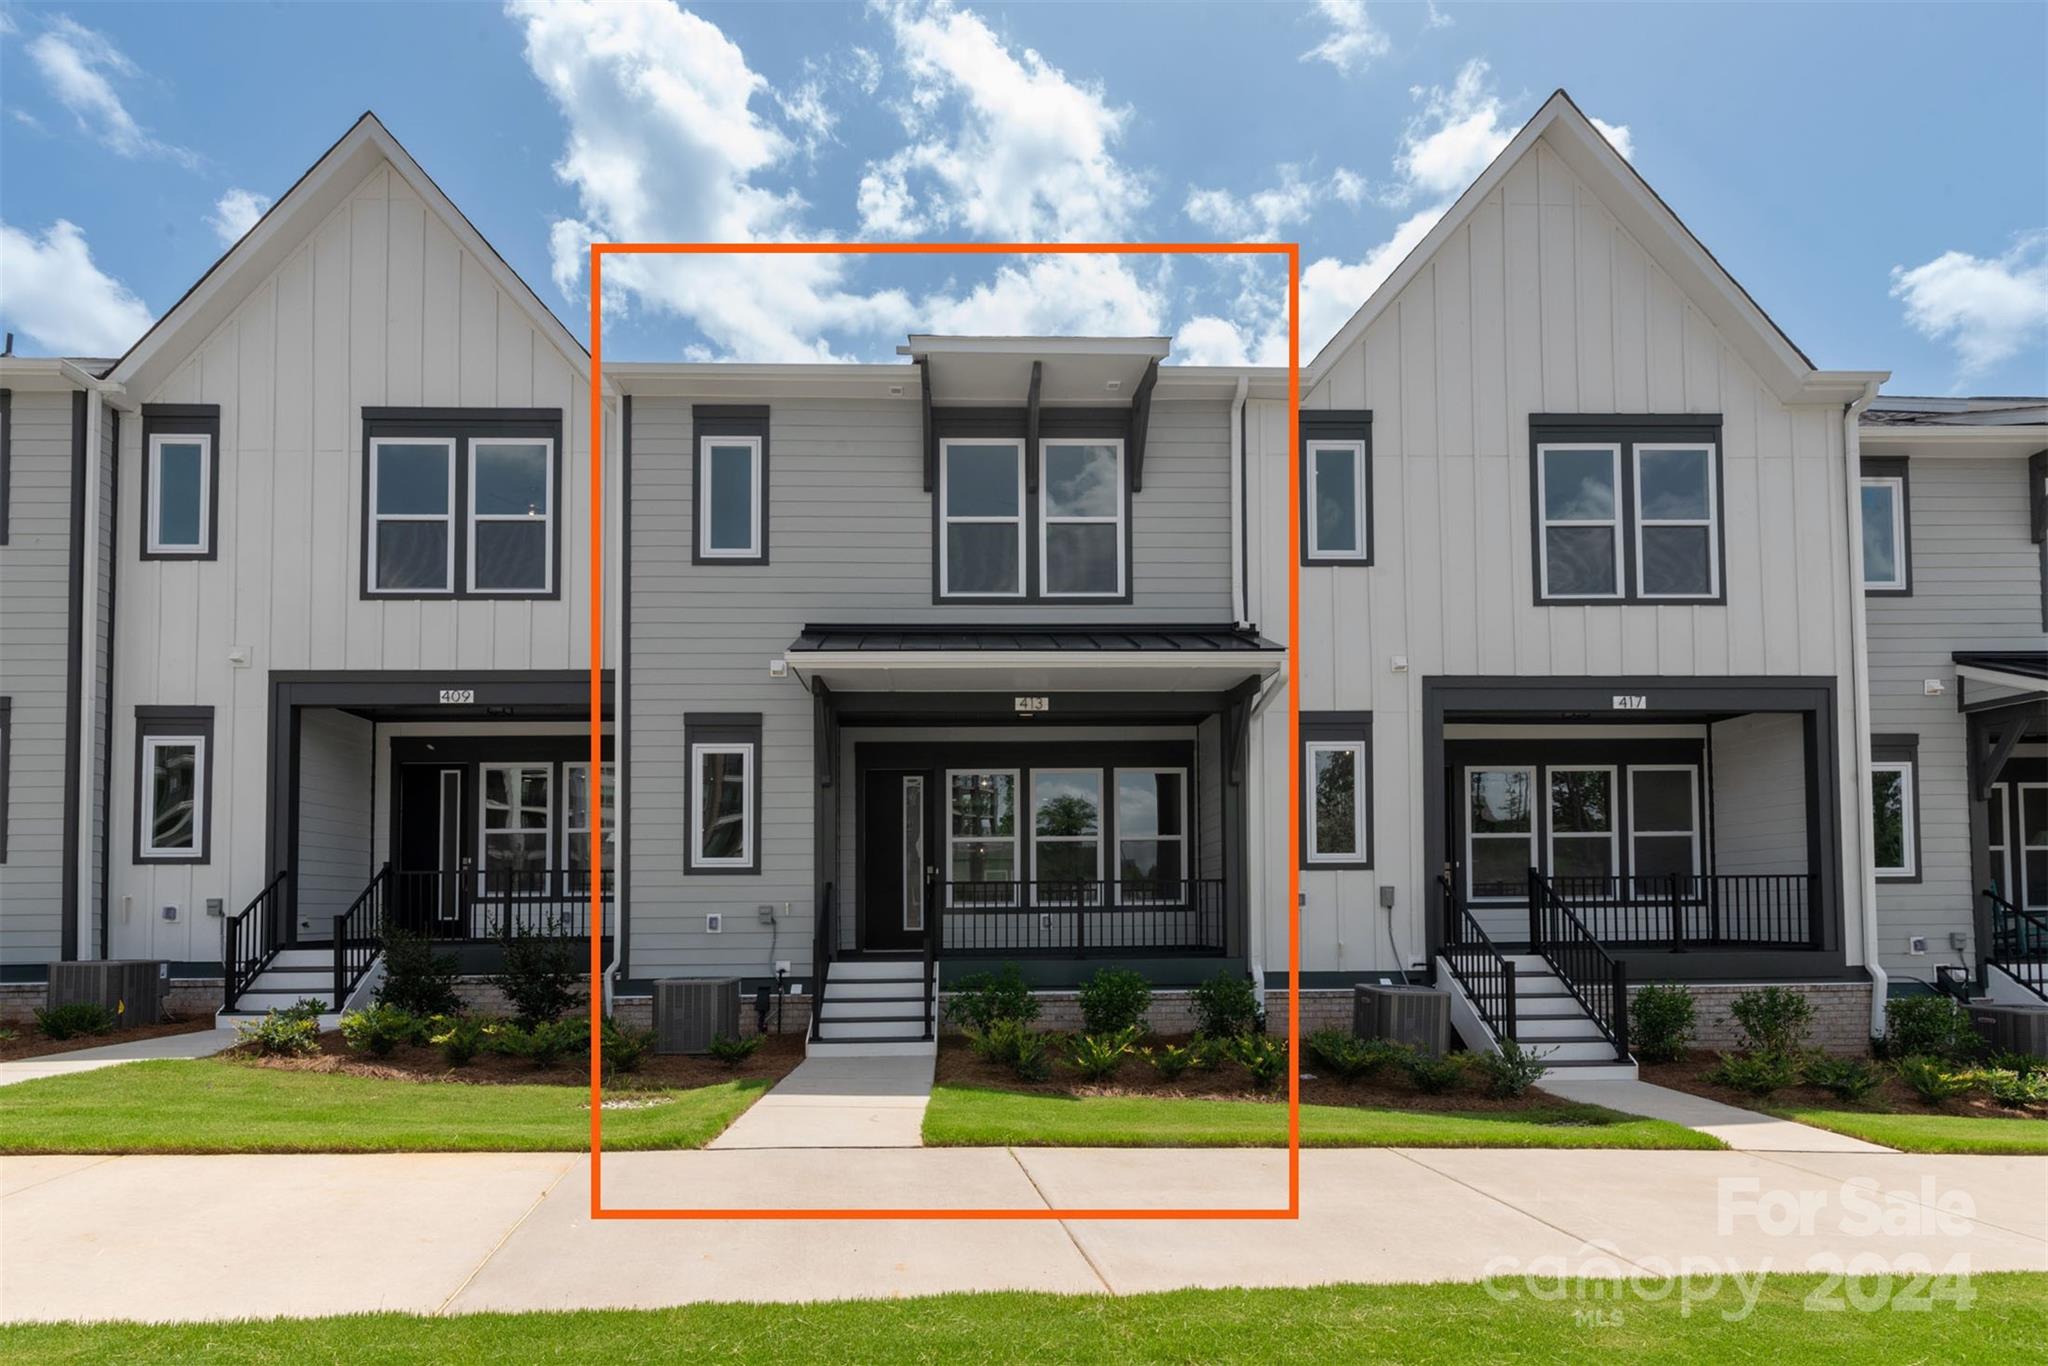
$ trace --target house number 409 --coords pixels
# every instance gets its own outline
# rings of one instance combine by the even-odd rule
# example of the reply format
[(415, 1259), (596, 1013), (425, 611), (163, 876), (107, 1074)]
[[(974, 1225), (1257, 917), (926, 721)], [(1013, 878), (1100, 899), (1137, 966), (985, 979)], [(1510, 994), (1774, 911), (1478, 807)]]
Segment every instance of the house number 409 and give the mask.
[(475, 704), (475, 689), (440, 689), (439, 694), (439, 703), (444, 704)]
[(1612, 710), (1647, 710), (1647, 695), (1612, 695)]

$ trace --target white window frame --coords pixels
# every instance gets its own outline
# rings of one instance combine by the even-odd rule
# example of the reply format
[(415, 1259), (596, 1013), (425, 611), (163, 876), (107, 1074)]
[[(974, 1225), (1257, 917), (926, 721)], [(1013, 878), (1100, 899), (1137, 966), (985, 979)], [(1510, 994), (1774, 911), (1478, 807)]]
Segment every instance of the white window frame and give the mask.
[[(1363, 739), (1311, 740), (1304, 742), (1303, 760), (1310, 805), (1307, 834), (1307, 862), (1312, 865), (1320, 863), (1361, 864), (1366, 860), (1367, 801), (1366, 782), (1367, 767), (1366, 744)], [(1354, 764), (1354, 813), (1353, 826), (1354, 848), (1349, 852), (1325, 851), (1319, 847), (1320, 820), (1314, 806), (1316, 798), (1316, 758), (1322, 752), (1344, 752), (1352, 755)]]
[(1543, 786), (1545, 842), (1545, 869), (1550, 876), (1560, 876), (1556, 855), (1558, 840), (1591, 841), (1602, 837), (1599, 832), (1559, 832), (1556, 827), (1554, 795), (1547, 780), (1550, 775), (1561, 773), (1597, 772), (1607, 774), (1609, 787), (1608, 831), (1604, 834), (1609, 846), (1609, 879), (1621, 877), (1620, 824), (1617, 800), (1621, 784), (1618, 766), (1593, 764), (1552, 764), (1545, 769)]
[[(1032, 768), (1028, 805), (1022, 814), (1030, 843), (1030, 881), (1033, 904), (1039, 904), (1038, 854), (1041, 843), (1054, 844), (1075, 844), (1092, 841), (1096, 849), (1094, 882), (1098, 888), (1104, 880), (1103, 864), (1110, 825), (1106, 812), (1106, 794), (1103, 789), (1104, 775), (1102, 768), (1078, 767)], [(1036, 801), (1040, 779), (1076, 775), (1092, 777), (1097, 785), (1098, 811), (1097, 832), (1093, 835), (1041, 836), (1036, 829)], [(1048, 904), (1065, 906), (1073, 903), (1062, 901)], [(1099, 901), (1085, 901), (1085, 905), (1099, 905)]]
[(1987, 827), (1987, 849), (1990, 869), (1995, 874), (2000, 895), (2013, 904), (2018, 905), (2011, 857), (2018, 811), (2011, 799), (2010, 785), (2004, 781), (1991, 784), (1989, 805), (1999, 812), (2000, 840), (1995, 843), (1989, 841)]
[[(587, 839), (590, 832), (588, 824), (577, 826), (570, 825), (569, 789), (573, 774), (584, 774), (588, 808), (601, 814), (603, 805), (603, 780), (610, 775), (614, 782), (614, 811), (612, 819), (603, 825), (604, 837), (601, 842), (610, 844), (613, 850), (617, 849), (616, 778), (616, 762), (607, 760), (602, 763), (597, 784), (592, 786), (588, 776), (589, 761), (566, 761), (562, 766), (562, 789), (560, 801), (560, 867), (565, 874), (573, 870), (569, 854), (572, 840), (580, 836)], [(603, 862), (602, 877), (611, 880), (616, 864), (616, 858), (608, 858)]]
[[(1365, 442), (1356, 440), (1311, 439), (1306, 442), (1308, 473), (1308, 557), (1315, 560), (1367, 560), (1370, 556), (1370, 522), (1365, 506), (1367, 479)], [(1325, 450), (1341, 450), (1350, 454), (1353, 461), (1353, 522), (1357, 532), (1357, 544), (1352, 547), (1331, 548), (1322, 545), (1318, 534), (1319, 520), (1319, 468), (1318, 453)]]
[[(142, 763), (138, 780), (143, 784), (141, 796), (141, 857), (153, 859), (201, 860), (206, 848), (207, 739), (202, 734), (147, 734), (142, 737)], [(192, 841), (189, 848), (158, 846), (155, 841), (157, 784), (155, 779), (158, 751), (172, 748), (191, 748), (194, 753)]]
[[(1636, 442), (1633, 447), (1631, 511), (1635, 524), (1633, 532), (1635, 550), (1636, 598), (1646, 601), (1701, 602), (1719, 598), (1721, 590), (1721, 573), (1718, 518), (1719, 500), (1718, 477), (1718, 449), (1716, 443), (1700, 441), (1671, 441), (1667, 442)], [(1706, 488), (1707, 515), (1703, 518), (1645, 518), (1642, 506), (1642, 463), (1644, 454), (1667, 451), (1703, 452), (1706, 458), (1707, 481)], [(1693, 527), (1706, 529), (1709, 576), (1708, 589), (1702, 593), (1651, 593), (1644, 588), (1644, 528)]]
[[(1120, 598), (1126, 594), (1126, 452), (1123, 438), (1041, 438), (1039, 443), (1040, 467), (1038, 507), (1038, 577), (1041, 597), (1052, 599), (1087, 599)], [(1060, 446), (1113, 447), (1116, 454), (1116, 512), (1114, 516), (1084, 515), (1053, 515), (1049, 508), (1051, 479), (1047, 476), (1046, 451)], [(1101, 591), (1053, 591), (1049, 589), (1049, 528), (1053, 525), (1113, 525), (1116, 529), (1116, 582), (1114, 589)]]
[[(2048, 886), (2036, 890), (2028, 873), (2026, 858), (2028, 851), (2048, 846), (2027, 843), (2025, 820), (2026, 797), (2029, 792), (2042, 792), (2048, 801), (2048, 783), (2023, 782), (2015, 785), (2016, 800), (2012, 809), (2012, 828), (2007, 833), (2017, 856), (2014, 860), (2018, 874), (2018, 899), (2008, 898), (2017, 907), (2031, 911), (2048, 909)], [(2048, 833), (2048, 825), (2044, 825), (2044, 833)]]
[(1859, 537), (1863, 532), (1860, 515), (1862, 510), (1861, 489), (1884, 487), (1890, 491), (1891, 532), (1895, 577), (1884, 580), (1871, 578), (1867, 556), (1863, 561), (1862, 587), (1867, 590), (1902, 592), (1909, 586), (1906, 556), (1905, 495), (1905, 478), (1895, 476), (1864, 476), (1859, 479)]
[[(468, 499), (465, 534), (466, 562), (466, 590), (470, 595), (490, 597), (503, 596), (531, 597), (553, 593), (555, 577), (555, 542), (554, 525), (557, 501), (555, 482), (555, 446), (551, 437), (472, 437), (467, 440), (467, 469)], [(537, 445), (544, 447), (547, 511), (540, 519), (528, 514), (484, 514), (477, 512), (477, 454), (481, 447)], [(477, 585), (476, 532), (482, 522), (537, 523), (543, 527), (544, 573), (540, 587), (484, 588)]]
[[(1870, 765), (1873, 776), (1880, 773), (1895, 773), (1899, 776), (1901, 792), (1901, 841), (1904, 866), (1887, 866), (1876, 863), (1874, 822), (1876, 818), (1875, 805), (1866, 815), (1873, 824), (1866, 837), (1872, 840), (1872, 867), (1876, 877), (1909, 879), (1917, 875), (1916, 843), (1917, 811), (1914, 796), (1914, 760), (1873, 760)], [(1874, 800), (1876, 788), (1873, 781), (1872, 795)]]
[[(456, 589), (455, 570), (458, 454), (456, 439), (435, 437), (378, 437), (370, 440), (371, 464), (369, 490), (370, 527), (366, 552), (369, 560), (365, 591), (372, 596), (418, 597), (423, 596), (454, 596)], [(379, 478), (381, 470), (381, 449), (386, 446), (440, 446), (446, 451), (447, 491), (446, 514), (383, 513), (379, 511)], [(420, 586), (384, 588), (379, 586), (380, 525), (385, 522), (442, 523), (446, 526), (444, 583), (442, 587)]]
[(1142, 765), (1113, 768), (1110, 779), (1111, 797), (1116, 803), (1113, 809), (1117, 818), (1111, 822), (1115, 832), (1114, 847), (1111, 851), (1113, 895), (1118, 904), (1150, 905), (1179, 904), (1175, 902), (1162, 903), (1155, 898), (1140, 897), (1133, 900), (1125, 898), (1121, 875), (1121, 846), (1125, 838), (1121, 825), (1120, 782), (1124, 775), (1172, 775), (1178, 779), (1179, 807), (1178, 835), (1135, 836), (1131, 838), (1161, 843), (1174, 842), (1180, 847), (1182, 873), (1179, 880), (1184, 887), (1194, 880), (1190, 857), (1192, 848), (1188, 830), (1188, 770), (1184, 768)]
[[(1691, 843), (1691, 875), (1697, 877), (1702, 873), (1702, 809), (1699, 766), (1688, 764), (1631, 764), (1627, 766), (1629, 845), (1627, 851), (1627, 877), (1645, 876), (1637, 873), (1635, 841), (1639, 838), (1689, 836)], [(1652, 772), (1678, 772), (1687, 774), (1691, 829), (1644, 828), (1638, 823), (1636, 805), (1636, 775)]]
[[(703, 527), (698, 555), (704, 559), (758, 560), (762, 557), (762, 479), (763, 469), (762, 438), (756, 435), (705, 435), (700, 440), (699, 459), (700, 483), (697, 514)], [(742, 446), (749, 449), (749, 485), (748, 542), (744, 548), (713, 548), (711, 450), (713, 446), (728, 447)]]
[[(1538, 475), (1536, 513), (1537, 555), (1540, 568), (1540, 597), (1546, 601), (1554, 598), (1564, 602), (1605, 602), (1626, 600), (1628, 586), (1624, 565), (1625, 510), (1621, 444), (1584, 441), (1539, 442), (1536, 448)], [(1553, 451), (1589, 451), (1600, 450), (1609, 453), (1613, 484), (1613, 516), (1609, 519), (1552, 519), (1547, 516), (1547, 455)], [(1553, 527), (1608, 527), (1613, 531), (1614, 592), (1601, 594), (1554, 593), (1549, 582), (1547, 530)]]
[[(691, 746), (690, 764), (691, 802), (691, 866), (697, 869), (726, 869), (752, 871), (756, 817), (754, 795), (757, 779), (758, 754), (754, 743), (743, 741), (699, 741)], [(704, 855), (704, 823), (708, 809), (703, 799), (704, 759), (713, 754), (742, 756), (744, 760), (741, 850), (737, 856), (711, 858)]]
[[(1029, 568), (1025, 525), (1027, 505), (1024, 471), (1026, 444), (1022, 438), (945, 438), (940, 440), (938, 505), (940, 542), (937, 549), (940, 596), (974, 599), (1024, 599), (1027, 595)], [(950, 449), (955, 446), (1007, 446), (1015, 450), (1016, 504), (1017, 512), (1014, 518), (976, 515), (952, 516), (948, 512)], [(1017, 586), (1014, 592), (954, 592), (950, 586), (949, 563), (950, 527), (955, 524), (1000, 525), (1014, 523), (1017, 552)]]
[[(1011, 845), (1012, 884), (1024, 879), (1025, 870), (1020, 842), (1023, 837), (1021, 823), (1027, 818), (1020, 768), (949, 768), (944, 773), (945, 861), (946, 905), (959, 905), (955, 897), (954, 850), (956, 842), (1007, 843)], [(993, 836), (983, 839), (956, 836), (953, 826), (953, 809), (954, 779), (959, 776), (996, 778), (1007, 777), (1011, 785), (1013, 809), (1013, 833), (1009, 836)], [(985, 907), (988, 903), (979, 900), (972, 903), (976, 908)]]
[[(149, 505), (147, 511), (147, 545), (150, 554), (171, 556), (204, 555), (210, 550), (214, 533), (212, 496), (215, 465), (212, 436), (207, 433), (158, 432), (151, 435), (149, 443)], [(191, 543), (165, 541), (161, 536), (162, 452), (164, 445), (198, 444), (201, 451), (201, 478), (198, 501), (199, 539)]]
[[(1526, 893), (1501, 896), (1482, 896), (1473, 891), (1475, 862), (1472, 856), (1476, 840), (1506, 841), (1517, 838), (1524, 841), (1527, 854), (1526, 867), (1534, 867), (1539, 854), (1539, 811), (1547, 810), (1547, 797), (1540, 786), (1538, 767), (1531, 765), (1477, 763), (1462, 769), (1462, 800), (1464, 804), (1465, 848), (1465, 892), (1468, 903), (1500, 905), (1526, 900)], [(1531, 802), (1529, 810), (1529, 828), (1527, 832), (1477, 832), (1473, 829), (1471, 783), (1473, 773), (1520, 773), (1527, 776)]]
[[(545, 760), (482, 762), (478, 766), (476, 801), (477, 863), (477, 884), (480, 891), (488, 892), (489, 863), (487, 853), (490, 835), (528, 835), (539, 832), (543, 837), (543, 847), (552, 853), (556, 846), (558, 798), (555, 788), (555, 765)], [(488, 775), (495, 771), (517, 775), (529, 772), (541, 772), (545, 777), (547, 796), (544, 824), (537, 830), (524, 826), (488, 827)], [(515, 812), (520, 808), (516, 778), (510, 789)], [(522, 894), (539, 895), (545, 888), (537, 885), (530, 888), (513, 889)]]

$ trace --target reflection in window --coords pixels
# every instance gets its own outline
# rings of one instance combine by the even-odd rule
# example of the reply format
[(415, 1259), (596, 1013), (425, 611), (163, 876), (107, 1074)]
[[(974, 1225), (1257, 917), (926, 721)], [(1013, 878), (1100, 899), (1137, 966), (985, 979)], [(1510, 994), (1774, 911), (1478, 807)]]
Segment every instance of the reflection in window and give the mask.
[(1541, 526), (1541, 585), (1543, 597), (1589, 598), (1616, 597), (1622, 594), (1619, 509), (1620, 447), (1538, 446)]
[(1017, 773), (1013, 771), (956, 771), (948, 773), (948, 875), (950, 895), (958, 905), (1013, 904), (1018, 873), (1017, 846)]
[(1519, 898), (1526, 895), (1528, 871), (1534, 865), (1535, 843), (1533, 801), (1535, 771), (1526, 767), (1467, 770), (1467, 895), (1475, 899)]
[(1641, 443), (1635, 447), (1638, 578), (1638, 594), (1644, 597), (1712, 597), (1717, 593), (1718, 560), (1714, 526), (1715, 503), (1713, 451), (1709, 446)]
[(1123, 442), (1045, 441), (1041, 443), (1041, 549), (1043, 593), (1050, 596), (1119, 596), (1123, 590)]
[(702, 555), (707, 558), (758, 558), (761, 554), (761, 443), (758, 437), (705, 437), (702, 442), (701, 477), (703, 481), (698, 514), (703, 523)]
[(1047, 770), (1032, 772), (1032, 841), (1033, 875), (1039, 901), (1095, 901), (1099, 899), (1102, 873), (1101, 823), (1102, 807), (1102, 774), (1100, 770)]
[(1861, 527), (1863, 542), (1863, 584), (1868, 590), (1901, 590), (1907, 587), (1905, 560), (1904, 481), (1895, 477), (1861, 479)]
[(1019, 597), (1024, 594), (1023, 442), (947, 441), (941, 444), (941, 596)]
[(1183, 879), (1187, 876), (1185, 814), (1185, 773), (1180, 770), (1120, 769), (1116, 771), (1117, 799), (1117, 874), (1119, 899), (1126, 902), (1178, 902), (1184, 898)]
[(204, 738), (197, 736), (144, 736), (143, 744), (144, 807), (142, 812), (143, 856), (158, 858), (197, 858), (203, 850), (203, 816), (200, 799), (204, 775)]
[(1615, 770), (1610, 767), (1554, 767), (1548, 770), (1549, 793), (1550, 871), (1555, 878), (1609, 878), (1616, 872), (1616, 833), (1614, 801)]
[(1879, 876), (1910, 877), (1914, 875), (1912, 764), (1907, 761), (1886, 761), (1872, 763), (1872, 834), (1875, 871)]
[(470, 539), (469, 588), (476, 592), (548, 592), (551, 586), (552, 444), (547, 441), (474, 439), (470, 444)]
[(1358, 441), (1312, 441), (1308, 443), (1309, 553), (1310, 559), (1364, 559), (1370, 554), (1368, 523), (1365, 506), (1365, 444)]
[(743, 743), (699, 743), (692, 748), (696, 801), (695, 820), (692, 833), (695, 866), (751, 868), (753, 857), (751, 782), (750, 770), (754, 759), (754, 745)]

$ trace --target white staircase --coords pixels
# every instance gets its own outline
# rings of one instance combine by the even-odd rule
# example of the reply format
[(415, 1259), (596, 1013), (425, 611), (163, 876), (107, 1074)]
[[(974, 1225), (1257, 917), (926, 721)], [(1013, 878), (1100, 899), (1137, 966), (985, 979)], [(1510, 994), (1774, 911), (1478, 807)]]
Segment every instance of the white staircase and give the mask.
[(292, 1006), (302, 999), (315, 999), (324, 1005), (319, 1025), (323, 1030), (338, 1027), (340, 1003), (334, 1000), (334, 958), (331, 946), (282, 949), (239, 996), (233, 1009), (216, 1012), (217, 1027), (230, 1028), (240, 1021), (260, 1018), (269, 1010)]
[[(1502, 954), (1515, 967), (1515, 1006), (1514, 1037), (1524, 1050), (1541, 1053), (1548, 1080), (1637, 1080), (1638, 1067), (1632, 1058), (1619, 1053), (1542, 956), (1533, 954)], [(1439, 983), (1453, 994), (1452, 1022), (1466, 1045), (1476, 1051), (1499, 1052), (1495, 1037), (1445, 961), (1439, 959)]]
[(936, 1056), (936, 1032), (926, 1007), (925, 963), (921, 957), (836, 959), (829, 964), (823, 990), (817, 1003), (813, 1035), (807, 1043), (807, 1057)]

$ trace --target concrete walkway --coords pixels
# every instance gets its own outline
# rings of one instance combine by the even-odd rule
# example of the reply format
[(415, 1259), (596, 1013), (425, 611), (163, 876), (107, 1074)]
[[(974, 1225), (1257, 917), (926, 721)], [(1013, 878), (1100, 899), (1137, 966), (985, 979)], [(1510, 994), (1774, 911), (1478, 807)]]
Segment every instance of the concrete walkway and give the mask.
[(920, 1148), (921, 1126), (933, 1086), (934, 1057), (808, 1057), (710, 1144), (712, 1149), (835, 1148)]
[(238, 1035), (231, 1029), (209, 1029), (125, 1042), (0, 1063), (0, 1085), (94, 1070), (127, 1062), (154, 1059), (188, 1059), (210, 1056), (236, 1044)]
[[(577, 1154), (52, 1158), (0, 1159), (0, 1318), (23, 1319), (200, 1319), (394, 1310), (429, 1312), (667, 1306), (703, 1300), (798, 1300), (1004, 1289), (1126, 1294), (1188, 1286), (1281, 1285), (1633, 1274), (1692, 1260), (1698, 1274), (1802, 1270), (1872, 1254), (1897, 1269), (2048, 1270), (2048, 1159), (1884, 1154), (1377, 1149), (1305, 1152), (1301, 1219), (1268, 1221), (926, 1220), (745, 1221), (591, 1220), (588, 1158)], [(1269, 1207), (1284, 1204), (1286, 1153), (1279, 1151), (990, 1149), (779, 1150), (617, 1154), (603, 1162), (607, 1206), (992, 1208)]]
[(1739, 1151), (1801, 1153), (1886, 1153), (1891, 1149), (1859, 1139), (1730, 1105), (1690, 1093), (1637, 1080), (1545, 1081), (1542, 1089), (1567, 1100), (1595, 1104), (1626, 1113), (1672, 1122), (1709, 1135)]

